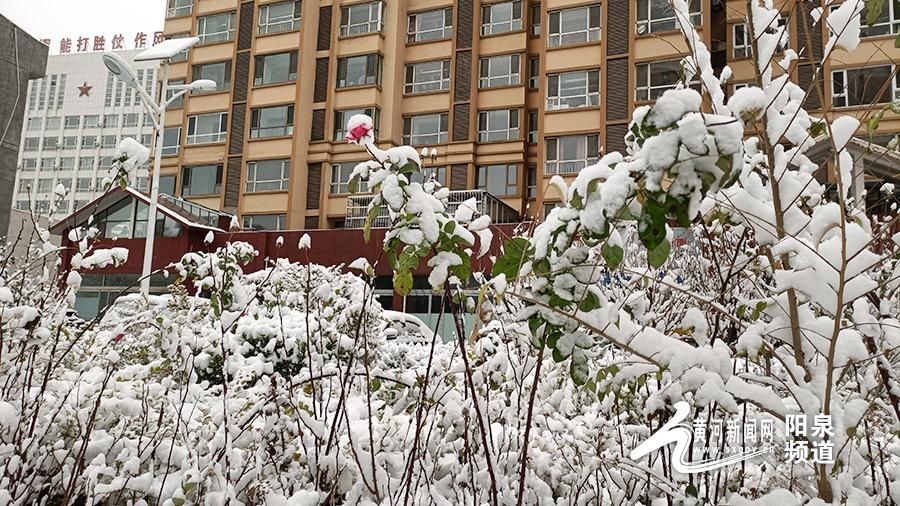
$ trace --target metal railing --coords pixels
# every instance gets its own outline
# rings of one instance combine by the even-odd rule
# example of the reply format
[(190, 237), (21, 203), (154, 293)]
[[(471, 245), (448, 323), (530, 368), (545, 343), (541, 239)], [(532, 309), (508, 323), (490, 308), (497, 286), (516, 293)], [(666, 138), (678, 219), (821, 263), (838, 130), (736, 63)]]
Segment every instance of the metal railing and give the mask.
[(219, 218), (223, 213), (192, 202), (188, 201), (166, 194), (159, 194), (159, 202), (167, 207), (183, 211), (181, 212), (193, 218), (199, 223), (214, 227), (219, 227)]
[[(521, 218), (518, 212), (493, 195), (484, 190), (459, 190), (450, 192), (447, 207), (449, 214), (454, 215), (460, 204), (470, 199), (475, 198), (477, 214), (490, 216), (493, 224), (507, 224), (520, 222)], [(369, 206), (374, 197), (373, 195), (348, 196), (347, 205), (347, 213), (345, 223), (345, 228), (363, 228), (368, 214)], [(372, 224), (372, 228), (388, 228), (390, 224), (389, 212), (385, 204)]]

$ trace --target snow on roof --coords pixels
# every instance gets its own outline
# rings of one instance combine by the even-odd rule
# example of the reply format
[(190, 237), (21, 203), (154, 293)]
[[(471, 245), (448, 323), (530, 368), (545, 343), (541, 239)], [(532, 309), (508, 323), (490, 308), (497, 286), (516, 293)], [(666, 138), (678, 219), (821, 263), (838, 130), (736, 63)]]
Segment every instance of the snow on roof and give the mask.
[[(121, 200), (113, 197), (125, 192), (149, 205), (150, 201), (149, 196), (130, 187), (124, 189), (120, 188), (97, 198), (54, 224), (50, 228), (51, 233), (58, 234), (76, 225), (82, 217), (101, 208), (105, 208)], [(169, 207), (163, 198), (158, 200), (158, 211), (187, 227), (220, 232), (225, 232), (222, 229), (192, 220), (177, 210)]]

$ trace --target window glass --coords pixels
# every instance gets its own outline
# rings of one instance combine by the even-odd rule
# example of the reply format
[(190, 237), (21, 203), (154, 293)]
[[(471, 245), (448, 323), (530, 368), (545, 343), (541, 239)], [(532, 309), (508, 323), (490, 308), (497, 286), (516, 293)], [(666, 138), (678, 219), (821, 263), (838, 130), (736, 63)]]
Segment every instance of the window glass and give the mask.
[(184, 167), (182, 174), (182, 196), (201, 195), (211, 195), (221, 193), (222, 175), (222, 165), (205, 165), (201, 166)]
[(478, 120), (479, 142), (492, 142), (519, 139), (519, 109), (502, 109), (500, 110), (483, 111), (479, 112)]
[[(349, 183), (352, 172), (358, 164), (358, 162), (348, 162), (339, 164), (331, 164), (331, 177), (330, 192), (332, 195), (341, 194), (350, 194)], [(368, 185), (364, 182), (360, 182), (359, 188), (357, 189), (357, 193), (364, 193), (368, 192)]]
[[(668, 0), (636, 0), (637, 10), (637, 18), (636, 31), (638, 35), (643, 35), (656, 32), (670, 30), (674, 30), (678, 28), (675, 14), (670, 5)], [(695, 26), (699, 24), (701, 20), (701, 0), (689, 0), (689, 6), (690, 20)]]
[(220, 142), (226, 140), (227, 130), (227, 113), (212, 113), (194, 116), (189, 117), (186, 144), (196, 144)]
[(600, 105), (600, 81), (599, 70), (591, 70), (587, 71), (573, 71), (548, 76), (547, 110), (567, 109)]
[(340, 35), (345, 36), (358, 35), (362, 34), (380, 32), (382, 28), (382, 21), (383, 3), (379, 1), (345, 6), (341, 8), (341, 14)]
[(478, 188), (486, 191), (495, 196), (512, 196), (518, 194), (517, 173), (517, 166), (510, 164), (508, 165), (494, 165), (478, 167), (477, 178)]
[(162, 151), (162, 155), (165, 156), (177, 155), (179, 151), (181, 132), (181, 127), (166, 127), (164, 130)]
[(373, 119), (374, 127), (374, 136), (377, 140), (380, 121), (380, 111), (376, 108), (369, 107), (367, 108), (342, 110), (335, 112), (334, 133), (334, 141), (339, 142), (344, 141), (348, 133), (346, 129), (349, 119), (355, 115), (363, 114), (368, 116)]
[(227, 91), (231, 89), (231, 61), (212, 63), (199, 65), (195, 65), (192, 70), (192, 80), (196, 80), (205, 79), (214, 81), (217, 85), (214, 91)]
[(450, 60), (439, 60), (410, 64), (406, 66), (406, 79), (404, 93), (421, 93), (446, 90), (450, 89)]
[(247, 215), (243, 217), (243, 228), (253, 230), (270, 230), (274, 231), (279, 230), (284, 230), (286, 227), (286, 215), (282, 214), (273, 214), (269, 215)]
[(284, 53), (260, 56), (256, 57), (256, 63), (254, 71), (254, 85), (261, 85), (286, 82), (291, 81), (295, 81), (297, 77), (297, 52), (291, 52), (289, 53)]
[(481, 35), (487, 35), (500, 34), (515, 31), (522, 29), (522, 2), (518, 0), (514, 1), (489, 4), (482, 7), (482, 22)]
[(556, 47), (600, 40), (601, 22), (600, 23), (601, 10), (600, 5), (565, 9), (549, 13), (548, 47)]
[(282, 106), (254, 109), (252, 110), (251, 119), (251, 131), (250, 135), (251, 139), (258, 138), (280, 136), (292, 135), (293, 129), (294, 105)]
[(264, 34), (279, 33), (299, 29), (300, 25), (301, 11), (301, 5), (300, 1), (287, 1), (265, 5), (260, 7), (260, 11), (258, 25), (259, 34)]
[(409, 15), (408, 42), (422, 42), (446, 39), (452, 37), (452, 9), (448, 8), (416, 13)]
[(279, 191), (288, 189), (290, 177), (290, 160), (285, 159), (283, 160), (261, 160), (248, 163), (248, 169), (246, 189), (247, 192)]
[(427, 114), (408, 117), (404, 118), (404, 131), (403, 140), (404, 144), (418, 146), (427, 146), (446, 143), (448, 138), (448, 113), (441, 113), (439, 114)]
[(546, 174), (562, 174), (575, 173), (588, 166), (596, 163), (599, 159), (599, 135), (574, 135), (548, 138), (546, 142)]
[(215, 14), (197, 18), (198, 33), (201, 43), (213, 43), (233, 40), (235, 28), (235, 20), (236, 16), (235, 12), (228, 12), (226, 13)]
[(486, 57), (480, 58), (480, 79), (479, 84), (480, 88), (487, 88), (503, 86), (518, 85), (521, 81), (521, 76), (520, 55), (515, 54)]
[(192, 14), (193, 0), (168, 0), (167, 18), (186, 16)]
[(338, 60), (338, 71), (337, 88), (380, 84), (381, 60), (380, 55), (372, 54), (342, 58)]

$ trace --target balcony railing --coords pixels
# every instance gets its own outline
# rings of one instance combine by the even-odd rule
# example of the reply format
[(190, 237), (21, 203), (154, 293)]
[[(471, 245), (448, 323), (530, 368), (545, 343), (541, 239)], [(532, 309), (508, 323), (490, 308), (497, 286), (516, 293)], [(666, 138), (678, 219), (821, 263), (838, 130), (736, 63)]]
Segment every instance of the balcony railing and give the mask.
[[(462, 190), (458, 191), (451, 191), (448, 200), (448, 212), (453, 216), (460, 204), (472, 198), (475, 199), (477, 212), (482, 215), (487, 215), (491, 217), (492, 224), (508, 224), (521, 222), (521, 218), (518, 212), (493, 195), (484, 190)], [(369, 205), (373, 199), (374, 195), (349, 196), (347, 203), (347, 214), (345, 224), (345, 228), (363, 228), (368, 214)], [(389, 212), (385, 204), (372, 224), (372, 228), (388, 228), (390, 224)]]
[(187, 218), (204, 225), (215, 227), (219, 227), (219, 218), (225, 214), (201, 205), (166, 194), (159, 194), (159, 203), (174, 211), (178, 212)]

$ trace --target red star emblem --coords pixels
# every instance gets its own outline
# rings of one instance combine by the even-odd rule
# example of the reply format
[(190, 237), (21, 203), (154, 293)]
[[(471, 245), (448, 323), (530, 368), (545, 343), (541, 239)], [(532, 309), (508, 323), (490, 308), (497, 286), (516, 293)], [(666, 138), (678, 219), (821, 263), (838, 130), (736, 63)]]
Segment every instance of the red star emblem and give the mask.
[(87, 82), (83, 82), (85, 83), (81, 86), (77, 88), (79, 91), (79, 97), (86, 96), (90, 97), (90, 91), (92, 88), (92, 86), (89, 86)]

